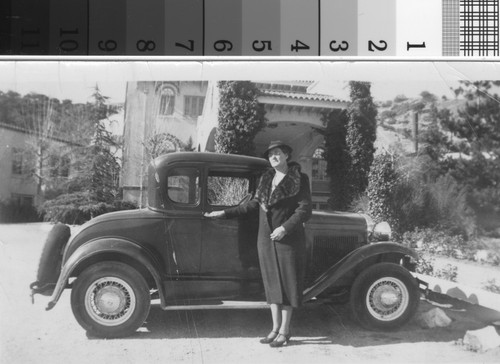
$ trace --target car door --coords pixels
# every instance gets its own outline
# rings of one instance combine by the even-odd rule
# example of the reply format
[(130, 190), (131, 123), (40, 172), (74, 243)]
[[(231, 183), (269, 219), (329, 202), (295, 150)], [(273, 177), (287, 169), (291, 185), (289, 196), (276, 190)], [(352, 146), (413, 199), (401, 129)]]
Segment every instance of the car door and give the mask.
[[(254, 213), (237, 219), (211, 219), (205, 218), (202, 223), (202, 252), (200, 268), (200, 273), (211, 287), (211, 290), (215, 296), (222, 297), (249, 295), (256, 290), (261, 289), (260, 281), (261, 281), (257, 249), (258, 214)], [(207, 171), (206, 184), (206, 195), (204, 199), (204, 210), (208, 212), (234, 206), (241, 202), (245, 197), (250, 198), (255, 190), (256, 178), (251, 171), (217, 168), (211, 168)]]
[(170, 299), (174, 300), (199, 298), (199, 291), (202, 284), (199, 280), (201, 248), (202, 220), (201, 191), (200, 185), (201, 177), (201, 167), (190, 165), (176, 164), (168, 170), (166, 178), (166, 196), (168, 209), (165, 221), (165, 248), (167, 252), (165, 255), (167, 271), (167, 279), (165, 283), (165, 290)]

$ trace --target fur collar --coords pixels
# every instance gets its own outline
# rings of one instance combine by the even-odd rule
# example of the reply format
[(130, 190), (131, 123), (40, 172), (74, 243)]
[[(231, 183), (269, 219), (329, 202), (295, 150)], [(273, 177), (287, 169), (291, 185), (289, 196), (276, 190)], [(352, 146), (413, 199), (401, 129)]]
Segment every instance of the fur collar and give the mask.
[(256, 197), (260, 204), (266, 211), (271, 206), (284, 199), (297, 195), (300, 189), (301, 175), (301, 168), (299, 164), (295, 162), (291, 162), (288, 166), (288, 172), (282, 180), (271, 194), (271, 184), (276, 172), (272, 168), (267, 170), (262, 176), (256, 192)]

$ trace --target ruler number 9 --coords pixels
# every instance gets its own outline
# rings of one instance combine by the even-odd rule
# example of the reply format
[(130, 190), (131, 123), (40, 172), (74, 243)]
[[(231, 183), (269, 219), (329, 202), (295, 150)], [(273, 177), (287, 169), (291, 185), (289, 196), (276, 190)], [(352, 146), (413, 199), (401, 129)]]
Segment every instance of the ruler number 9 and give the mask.
[(214, 43), (214, 48), (217, 52), (230, 51), (233, 49), (233, 45), (230, 41), (226, 40), (219, 40), (215, 42)]
[(349, 43), (346, 41), (341, 41), (339, 45), (335, 44), (338, 42), (336, 40), (332, 40), (334, 41), (331, 41), (329, 46), (330, 46), (331, 51), (336, 52), (343, 51), (347, 51), (349, 48)]
[(368, 50), (372, 52), (376, 51), (375, 50), (379, 51), (383, 51), (387, 49), (387, 42), (383, 40), (380, 40), (379, 43), (381, 45), (375, 45), (375, 43), (374, 42), (370, 40), (368, 43)]
[(118, 46), (116, 41), (112, 40), (108, 40), (104, 41), (99, 41), (98, 43), (98, 47), (101, 51), (105, 51), (110, 52), (116, 50), (117, 46)]

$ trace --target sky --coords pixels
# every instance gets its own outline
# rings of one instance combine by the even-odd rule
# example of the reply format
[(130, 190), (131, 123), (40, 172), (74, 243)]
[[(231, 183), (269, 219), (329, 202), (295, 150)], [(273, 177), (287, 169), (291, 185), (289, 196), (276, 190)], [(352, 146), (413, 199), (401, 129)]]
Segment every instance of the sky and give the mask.
[(228, 61), (224, 62), (166, 61), (0, 61), (0, 91), (15, 91), (23, 95), (32, 92), (40, 93), (60, 99), (68, 99), (74, 102), (84, 102), (89, 101), (94, 88), (97, 84), (103, 95), (108, 96), (113, 103), (123, 103), (125, 99), (127, 81), (154, 80), (229, 80), (233, 79), (252, 80), (306, 80), (317, 81), (315, 92), (333, 95), (341, 99), (349, 99), (347, 84), (349, 80), (370, 81), (372, 94), (377, 101), (393, 100), (395, 96), (403, 94), (408, 97), (415, 97), (425, 90), (439, 96), (454, 97), (452, 90), (456, 88), (460, 79), (470, 80), (477, 79), (500, 79), (500, 62), (454, 62), (426, 61), (418, 62), (376, 61), (302, 61), (256, 62)]

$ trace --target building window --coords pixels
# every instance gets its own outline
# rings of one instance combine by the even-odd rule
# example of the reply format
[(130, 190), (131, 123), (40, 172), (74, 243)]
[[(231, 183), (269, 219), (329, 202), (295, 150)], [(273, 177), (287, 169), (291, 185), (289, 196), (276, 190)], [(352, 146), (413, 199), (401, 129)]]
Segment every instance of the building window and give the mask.
[(17, 148), (13, 148), (12, 151), (12, 174), (17, 175), (21, 175), (25, 173), (27, 169), (26, 163), (25, 152), (24, 150)]
[(324, 149), (322, 148), (317, 148), (314, 153), (313, 155), (312, 164), (312, 179), (315, 180), (320, 181), (324, 181), (328, 180), (327, 171), (326, 173), (327, 167), (327, 161), (323, 158), (324, 153)]
[(175, 91), (171, 88), (166, 87), (162, 89), (160, 95), (160, 99), (159, 114), (162, 115), (171, 115), (174, 113), (175, 99)]
[(185, 96), (184, 99), (184, 115), (190, 117), (197, 117), (201, 115), (203, 111), (203, 106), (205, 98), (206, 97), (198, 96)]
[(34, 196), (30, 195), (15, 194), (11, 194), (11, 199), (17, 208), (28, 208), (33, 206), (34, 204)]
[(63, 156), (61, 157), (53, 155), (49, 157), (50, 175), (52, 177), (69, 177), (70, 160), (67, 156)]

